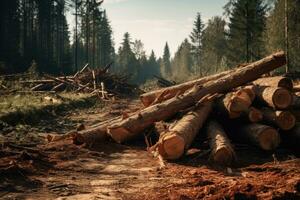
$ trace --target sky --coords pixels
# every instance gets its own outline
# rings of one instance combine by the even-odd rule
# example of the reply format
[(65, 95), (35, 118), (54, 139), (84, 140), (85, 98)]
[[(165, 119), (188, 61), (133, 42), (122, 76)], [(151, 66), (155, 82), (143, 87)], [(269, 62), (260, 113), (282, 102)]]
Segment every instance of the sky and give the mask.
[[(108, 17), (111, 23), (113, 31), (113, 35), (116, 51), (121, 44), (124, 33), (129, 32), (131, 36), (132, 40), (139, 39), (143, 42), (148, 56), (153, 49), (157, 56), (162, 56), (165, 43), (168, 42), (170, 48), (171, 54), (174, 54), (178, 47), (184, 39), (188, 37), (193, 27), (193, 22), (195, 19), (197, 12), (200, 12), (205, 23), (212, 17), (217, 15), (221, 16), (223, 13), (223, 7), (228, 0), (104, 0), (102, 7), (106, 9)], [(68, 16), (68, 20), (71, 25), (75, 23), (72, 16)]]

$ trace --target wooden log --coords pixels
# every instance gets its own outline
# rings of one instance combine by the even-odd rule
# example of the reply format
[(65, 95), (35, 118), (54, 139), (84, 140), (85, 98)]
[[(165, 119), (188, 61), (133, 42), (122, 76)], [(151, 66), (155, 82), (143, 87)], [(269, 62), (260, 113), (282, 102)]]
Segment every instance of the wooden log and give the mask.
[(277, 76), (273, 77), (266, 77), (258, 79), (252, 83), (256, 84), (255, 85), (261, 86), (278, 87), (284, 88), (290, 91), (294, 90), (293, 89), (293, 83), (292, 79), (286, 77), (280, 76)]
[(161, 133), (160, 139), (156, 145), (159, 153), (164, 159), (174, 160), (180, 158), (184, 153), (190, 146), (199, 131), (202, 127), (212, 109), (212, 102), (205, 102), (194, 110), (185, 115), (185, 116), (170, 127), (165, 133)]
[(296, 156), (300, 156), (300, 123), (297, 123), (295, 127), (292, 129), (288, 131), (284, 132), (281, 134), (283, 146), (287, 147), (288, 148), (293, 150), (296, 155)]
[(261, 111), (254, 107), (249, 107), (249, 109), (248, 109), (242, 113), (242, 116), (248, 120), (250, 122), (255, 123), (259, 122), (263, 120), (263, 113)]
[(177, 95), (182, 94), (193, 87), (195, 84), (200, 85), (208, 82), (209, 81), (216, 80), (226, 75), (230, 74), (233, 70), (229, 70), (229, 71), (222, 72), (218, 74), (213, 75), (184, 83), (177, 85), (157, 90), (146, 93), (141, 95), (140, 97), (141, 101), (145, 107), (147, 107), (151, 105), (159, 103), (172, 98), (176, 96)]
[(299, 109), (300, 107), (300, 95), (294, 94), (293, 97), (292, 108), (295, 109)]
[(142, 110), (138, 113), (119, 123), (114, 124), (108, 127), (108, 132), (115, 141), (120, 142), (131, 139), (139, 134), (145, 129), (153, 125), (154, 122), (162, 121), (171, 117), (179, 111), (192, 106), (205, 96), (211, 94), (228, 92), (234, 88), (255, 80), (260, 76), (284, 65), (286, 61), (284, 52), (279, 52), (258, 61), (248, 65), (248, 66), (241, 68), (226, 76), (217, 80), (211, 81), (201, 86), (197, 85), (190, 91), (182, 95), (173, 97), (173, 98), (159, 104), (148, 107)]
[(256, 89), (255, 85), (250, 85), (246, 86), (243, 86), (241, 89), (245, 92), (247, 93), (251, 100), (252, 103), (254, 101), (256, 96), (255, 91), (255, 87)]
[(256, 95), (258, 100), (262, 103), (271, 107), (275, 109), (285, 109), (292, 105), (293, 98), (291, 93), (286, 89), (282, 88), (275, 87), (257, 86), (255, 92), (256, 90)]
[(60, 83), (56, 85), (50, 90), (53, 91), (57, 91), (61, 89), (65, 84), (64, 83)]
[(226, 166), (231, 164), (235, 157), (235, 154), (232, 146), (231, 143), (222, 127), (218, 122), (214, 121), (210, 121), (207, 126), (207, 134), (211, 150), (210, 159), (214, 162), (221, 165)]
[(274, 125), (278, 127), (283, 130), (288, 130), (292, 129), (295, 125), (296, 123), (296, 119), (294, 115), (291, 112), (287, 111), (275, 111), (269, 108), (262, 108), (261, 110), (263, 113), (263, 117), (266, 122), (272, 125)]
[(223, 96), (216, 101), (216, 107), (221, 115), (222, 116), (229, 117), (230, 119), (234, 119), (239, 117), (243, 111), (247, 111), (250, 106), (252, 103), (251, 99), (248, 94), (245, 90), (239, 90), (235, 92), (231, 92)]
[(258, 124), (248, 124), (250, 125), (238, 126), (235, 127), (236, 132), (235, 136), (239, 137), (243, 142), (248, 142), (259, 147), (264, 150), (273, 150), (277, 148), (279, 146), (280, 142), (280, 136), (278, 132), (273, 128), (269, 126)]
[(39, 90), (43, 88), (44, 87), (44, 83), (41, 83), (31, 88), (30, 90), (33, 91)]

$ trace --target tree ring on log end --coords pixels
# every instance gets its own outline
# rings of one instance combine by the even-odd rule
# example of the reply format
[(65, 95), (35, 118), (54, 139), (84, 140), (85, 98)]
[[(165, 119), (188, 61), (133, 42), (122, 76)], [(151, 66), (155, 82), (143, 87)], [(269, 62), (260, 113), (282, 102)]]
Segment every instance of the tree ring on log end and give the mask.
[(283, 130), (288, 130), (292, 129), (295, 125), (296, 123), (296, 119), (294, 115), (288, 111), (282, 111), (278, 116), (278, 126)]
[(168, 137), (165, 137), (162, 142), (159, 146), (158, 150), (160, 155), (164, 158), (167, 159), (177, 159), (181, 157), (184, 153), (185, 147), (185, 143), (184, 139), (180, 136), (175, 134), (173, 134)]
[(278, 146), (280, 142), (280, 137), (278, 133), (274, 128), (269, 127), (267, 128), (266, 128), (260, 133), (258, 137), (259, 143), (261, 148), (265, 150), (273, 150), (278, 147)]
[(281, 88), (278, 89), (274, 92), (273, 99), (272, 98), (273, 103), (277, 108), (281, 109), (285, 109), (291, 105), (293, 99), (292, 96), (288, 90)]
[(225, 147), (223, 147), (219, 149), (214, 153), (213, 159), (214, 161), (215, 162), (223, 166), (227, 166), (231, 164), (233, 159), (232, 151), (229, 149)]

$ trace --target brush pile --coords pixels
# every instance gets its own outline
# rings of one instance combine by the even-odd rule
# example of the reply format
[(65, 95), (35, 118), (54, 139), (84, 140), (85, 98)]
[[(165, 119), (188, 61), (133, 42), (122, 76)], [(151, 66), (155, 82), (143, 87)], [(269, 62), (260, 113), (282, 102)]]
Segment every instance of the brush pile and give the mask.
[[(95, 94), (100, 95), (104, 99), (108, 99), (114, 96), (130, 96), (135, 95), (141, 93), (137, 86), (128, 83), (129, 76), (121, 76), (113, 74), (108, 72), (112, 64), (112, 63), (104, 68), (91, 69), (88, 64), (87, 64), (78, 72), (71, 76), (61, 76), (57, 77), (50, 75), (46, 74), (42, 75), (43, 79), (33, 79), (27, 76), (20, 81), (17, 82), (22, 85), (22, 89), (29, 88), (29, 92), (44, 92), (42, 91), (53, 92), (66, 91), (81, 92)], [(14, 77), (13, 74), (9, 76)]]
[(126, 142), (146, 133), (150, 130), (155, 130), (159, 137), (158, 141), (153, 145), (147, 141), (150, 150), (158, 153), (163, 159), (174, 160), (181, 158), (190, 147), (197, 136), (204, 136), (208, 139), (211, 151), (210, 158), (212, 162), (222, 165), (230, 165), (235, 159), (235, 142), (253, 145), (265, 151), (274, 151), (282, 141), (292, 141), (289, 145), (300, 143), (300, 125), (297, 125), (298, 117), (296, 109), (300, 108), (300, 96), (293, 92), (293, 82), (288, 78), (279, 76), (275, 77), (262, 77), (266, 74), (286, 64), (285, 52), (278, 52), (260, 60), (234, 69), (181, 84), (168, 87), (142, 94), (140, 98), (144, 108), (132, 113), (125, 113), (121, 116), (101, 123), (90, 129), (83, 130), (72, 133), (73, 143), (80, 144), (85, 143), (90, 144), (110, 138), (119, 143)]

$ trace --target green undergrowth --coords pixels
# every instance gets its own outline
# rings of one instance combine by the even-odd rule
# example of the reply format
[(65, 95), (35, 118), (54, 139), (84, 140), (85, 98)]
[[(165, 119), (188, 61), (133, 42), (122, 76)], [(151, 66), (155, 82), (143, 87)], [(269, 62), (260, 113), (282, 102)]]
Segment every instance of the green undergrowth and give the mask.
[[(66, 93), (62, 93), (58, 95), (54, 94), (45, 94), (35, 95), (31, 94), (21, 95), (20, 94), (5, 96), (0, 97), (0, 122), (6, 124), (14, 126), (18, 124), (38, 124), (41, 119), (45, 119), (49, 118), (54, 117), (66, 111), (74, 109), (79, 109), (88, 108), (94, 106), (99, 103), (100, 100), (95, 97), (84, 94)], [(1, 130), (1, 124), (0, 127)]]

